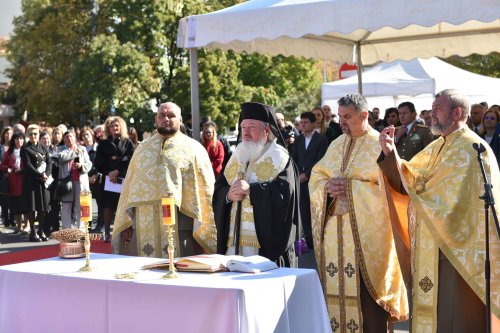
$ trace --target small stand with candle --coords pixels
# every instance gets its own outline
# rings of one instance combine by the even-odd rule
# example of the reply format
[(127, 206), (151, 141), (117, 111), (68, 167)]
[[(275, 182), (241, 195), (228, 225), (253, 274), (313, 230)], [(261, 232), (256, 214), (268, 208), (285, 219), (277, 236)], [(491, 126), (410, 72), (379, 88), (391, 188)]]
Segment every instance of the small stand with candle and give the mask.
[(88, 228), (88, 223), (92, 221), (92, 199), (91, 192), (80, 192), (80, 203), (81, 221), (84, 222), (85, 230), (85, 237), (84, 246), (85, 250), (86, 262), (85, 266), (79, 269), (79, 272), (89, 272), (93, 270), (90, 266), (90, 240)]
[(175, 200), (171, 194), (167, 194), (161, 199), (163, 220), (163, 225), (167, 226), (168, 236), (168, 245), (169, 267), (169, 271), (161, 279), (169, 279), (178, 277), (174, 264), (174, 250), (175, 252), (173, 236), (176, 217), (175, 214)]

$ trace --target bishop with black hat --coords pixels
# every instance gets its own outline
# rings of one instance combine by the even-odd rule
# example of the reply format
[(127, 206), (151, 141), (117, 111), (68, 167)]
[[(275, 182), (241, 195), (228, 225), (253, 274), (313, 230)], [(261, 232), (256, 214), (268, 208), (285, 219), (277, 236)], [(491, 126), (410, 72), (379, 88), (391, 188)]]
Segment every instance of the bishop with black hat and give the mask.
[(298, 207), (298, 175), (296, 167), (289, 155), (278, 127), (273, 107), (258, 103), (243, 103), (239, 121), (240, 141), (226, 167), (216, 182), (213, 200), (213, 205), (217, 230), (217, 252), (221, 254), (262, 255), (284, 266), (297, 267), (297, 262), (294, 250), (294, 241), (299, 236), (300, 221)]

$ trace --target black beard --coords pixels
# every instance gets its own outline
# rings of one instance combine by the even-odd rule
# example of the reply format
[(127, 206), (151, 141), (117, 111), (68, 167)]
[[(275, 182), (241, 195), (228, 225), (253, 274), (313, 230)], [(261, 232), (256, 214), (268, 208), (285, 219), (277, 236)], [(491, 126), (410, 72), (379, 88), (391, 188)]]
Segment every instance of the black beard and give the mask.
[(174, 129), (170, 129), (163, 127), (157, 127), (157, 130), (159, 134), (164, 135), (172, 135), (176, 133), (178, 131)]

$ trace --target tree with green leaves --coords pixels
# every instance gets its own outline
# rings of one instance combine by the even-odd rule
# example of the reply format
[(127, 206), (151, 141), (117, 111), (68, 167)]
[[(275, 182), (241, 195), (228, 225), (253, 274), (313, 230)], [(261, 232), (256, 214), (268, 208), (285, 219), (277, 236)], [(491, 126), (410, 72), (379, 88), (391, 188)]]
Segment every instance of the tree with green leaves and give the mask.
[(500, 53), (494, 52), (487, 55), (483, 55), (473, 54), (469, 56), (465, 57), (453, 56), (443, 60), (444, 61), (468, 71), (487, 76), (493, 77), (500, 78)]
[[(14, 20), (14, 34), (8, 44), (9, 56), (12, 66), (8, 71), (17, 96), (17, 109), (28, 111), (31, 121), (47, 121), (53, 124), (64, 122), (79, 126), (84, 119), (103, 118), (113, 112), (127, 119), (134, 118), (139, 130), (149, 130), (153, 126), (150, 100), (163, 101), (171, 100), (181, 105), (185, 119), (190, 112), (190, 76), (187, 52), (176, 45), (179, 20), (185, 16), (213, 11), (241, 2), (236, 0), (205, 1), (201, 0), (169, 1), (136, 0), (132, 1), (112, 0), (22, 0), (22, 15)], [(210, 116), (222, 128), (232, 127), (236, 123), (242, 102), (253, 100), (273, 105), (290, 116), (303, 112), (319, 102), (321, 77), (313, 61), (292, 57), (238, 54), (231, 52), (200, 50), (199, 62), (201, 115)]]
[(82, 111), (81, 99), (72, 85), (73, 80), (69, 74), (72, 70), (75, 60), (79, 59), (82, 51), (91, 40), (83, 36), (90, 36), (90, 5), (80, 1), (52, 1), (52, 5), (47, 1), (22, 1), (22, 7), (23, 15), (14, 19), (14, 33), (7, 45), (9, 51), (8, 58), (12, 66), (7, 72), (12, 79), (12, 83), (18, 98), (16, 107), (21, 111), (28, 110), (31, 116), (38, 120), (49, 120), (56, 123), (71, 119)]

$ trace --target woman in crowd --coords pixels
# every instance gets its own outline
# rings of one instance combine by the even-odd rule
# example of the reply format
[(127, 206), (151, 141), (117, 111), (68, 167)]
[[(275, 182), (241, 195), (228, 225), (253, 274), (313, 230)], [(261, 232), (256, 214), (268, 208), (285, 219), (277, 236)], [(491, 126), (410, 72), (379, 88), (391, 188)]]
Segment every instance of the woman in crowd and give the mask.
[[(16, 225), (9, 210), (9, 197), (8, 180), (7, 175), (0, 174), (0, 204), (2, 212), (2, 220), (5, 227), (14, 226)], [(9, 126), (3, 129), (0, 136), (0, 163), (2, 162), (6, 152), (8, 151), (11, 138), (13, 134), (13, 128)]]
[(3, 159), (5, 152), (7, 152), (10, 144), (10, 138), (11, 140), (13, 134), (13, 130), (12, 127), (8, 126), (2, 130), (0, 138), (0, 164)]
[(224, 148), (221, 142), (217, 138), (216, 125), (211, 122), (207, 122), (204, 126), (203, 130), (203, 134), (201, 140), (203, 145), (207, 151), (211, 162), (215, 177), (218, 177), (221, 171), (223, 165), (224, 157)]
[(489, 110), (485, 112), (482, 118), (482, 127), (478, 133), (487, 143), (491, 145), (495, 132), (498, 123), (500, 118), (498, 112), (490, 108)]
[(98, 214), (96, 227), (91, 231), (97, 233), (101, 231), (104, 224), (103, 219), (103, 208), (101, 204), (101, 188), (102, 176), (95, 167), (94, 162), (97, 150), (97, 144), (94, 140), (94, 134), (93, 130), (89, 127), (83, 127), (81, 133), (81, 140), (89, 156), (89, 158), (92, 163), (92, 167), (88, 173), (90, 188), (93, 197), (96, 201)]
[(52, 170), (51, 174), (52, 176), (53, 182), (51, 186), (49, 186), (50, 200), (50, 210), (47, 214), (47, 217), (43, 232), (48, 237), (51, 233), (60, 229), (60, 221), (59, 217), (60, 209), (60, 202), (56, 198), (55, 193), (56, 185), (58, 177), (59, 170), (57, 162), (58, 155), (60, 150), (62, 146), (59, 146), (52, 144), (52, 137), (53, 129), (50, 127), (45, 127), (43, 131), (40, 132), (40, 142), (48, 151), (50, 155), (52, 164)]
[(368, 122), (371, 127), (375, 129), (375, 119), (372, 111), (368, 111)]
[(134, 148), (137, 148), (138, 144), (139, 146), (140, 141), (138, 141), (138, 135), (137, 131), (134, 127), (130, 127), (128, 130), (129, 139), (130, 139), (134, 146)]
[(396, 108), (392, 107), (385, 110), (385, 116), (384, 114), (383, 124), (384, 128), (391, 125), (396, 127), (402, 125), (399, 121), (399, 116), (398, 111)]
[[(21, 160), (24, 166), (23, 187), (23, 202), (30, 226), (30, 241), (34, 242), (47, 241), (48, 239), (43, 232), (46, 221), (46, 214), (49, 210), (50, 195), (46, 185), (46, 182), (51, 174), (52, 166), (51, 158), (48, 151), (39, 141), (40, 130), (38, 125), (33, 124), (27, 127), (27, 131), (29, 138), (29, 142), (21, 148)], [(37, 212), (38, 222), (39, 222), (38, 233), (35, 233), (35, 229), (34, 225), (35, 219), (35, 212)]]
[(20, 133), (17, 133), (11, 136), (8, 149), (0, 165), (0, 170), (5, 173), (8, 178), (9, 190), (9, 206), (10, 212), (14, 219), (19, 231), (27, 234), (29, 229), (27, 225), (27, 221), (22, 221), (23, 208), (21, 204), (22, 200), (23, 174), (23, 164), (21, 161), (21, 149), (24, 144), (25, 140), (24, 134)]
[(63, 133), (61, 129), (58, 127), (54, 127), (52, 131), (52, 144), (55, 146), (61, 146), (64, 144), (62, 138)]
[(92, 166), (87, 150), (76, 142), (76, 134), (72, 131), (68, 131), (63, 134), (63, 138), (66, 148), (61, 151), (58, 156), (59, 174), (57, 179), (63, 179), (69, 176), (72, 184), (71, 191), (59, 197), (62, 204), (61, 215), (61, 223), (64, 230), (72, 227), (72, 210), (74, 213), (76, 221), (76, 228), (80, 229), (80, 191), (90, 192), (88, 173)]
[(120, 194), (115, 192), (105, 191), (106, 177), (113, 183), (120, 183), (126, 175), (129, 163), (134, 150), (133, 144), (128, 137), (127, 127), (125, 122), (121, 117), (115, 116), (107, 118), (104, 125), (105, 130), (104, 135), (106, 139), (100, 141), (97, 148), (96, 156), (94, 162), (96, 168), (103, 176), (104, 180), (101, 185), (102, 203), (104, 213), (103, 217), (105, 226), (105, 241), (110, 242), (110, 227), (111, 221), (116, 210)]
[(488, 112), (493, 112), (497, 117), (497, 121), (496, 130), (491, 141), (489, 143), (491, 147), (495, 154), (496, 158), (500, 165), (500, 106), (495, 104), (488, 109)]
[(488, 109), (483, 116), (482, 121), (482, 128), (478, 134), (489, 144), (493, 151), (496, 157), (497, 161), (500, 161), (500, 110), (499, 110), (493, 106)]
[(98, 145), (99, 144), (101, 140), (105, 139), (104, 134), (104, 125), (102, 124), (94, 127), (93, 132), (94, 130), (94, 143), (95, 141)]
[(316, 118), (316, 122), (315, 127), (317, 132), (326, 136), (329, 145), (334, 139), (335, 133), (333, 129), (326, 124), (326, 120), (324, 110), (320, 107), (315, 107), (312, 111), (314, 114)]

